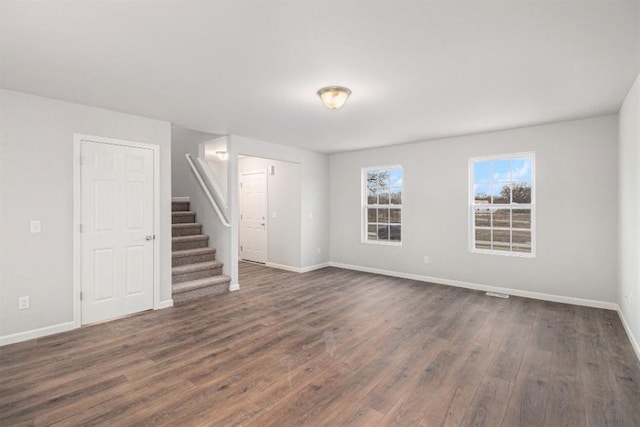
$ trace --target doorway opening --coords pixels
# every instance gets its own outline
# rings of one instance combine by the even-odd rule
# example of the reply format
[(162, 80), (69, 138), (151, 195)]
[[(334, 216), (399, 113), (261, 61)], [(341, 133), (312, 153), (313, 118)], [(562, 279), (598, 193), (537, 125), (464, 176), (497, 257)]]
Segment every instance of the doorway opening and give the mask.
[(301, 171), (298, 163), (239, 155), (238, 160), (238, 212), (239, 216), (238, 239), (238, 253), (240, 261), (257, 263), (272, 267), (294, 270), (300, 268), (301, 256)]

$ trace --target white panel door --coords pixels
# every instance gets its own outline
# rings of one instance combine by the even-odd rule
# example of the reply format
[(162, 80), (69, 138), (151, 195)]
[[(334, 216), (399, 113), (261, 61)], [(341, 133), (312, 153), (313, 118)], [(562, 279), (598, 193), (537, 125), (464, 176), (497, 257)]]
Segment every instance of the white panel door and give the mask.
[(154, 165), (153, 153), (150, 149), (96, 142), (81, 141), (81, 216), (82, 220), (81, 241), (82, 248), (81, 315), (83, 324), (104, 320), (153, 308), (154, 222)]
[(265, 171), (246, 173), (241, 175), (239, 204), (240, 212), (240, 234), (239, 238), (240, 246), (240, 259), (248, 261), (263, 263), (267, 263), (267, 229), (266, 225), (267, 213), (267, 176)]

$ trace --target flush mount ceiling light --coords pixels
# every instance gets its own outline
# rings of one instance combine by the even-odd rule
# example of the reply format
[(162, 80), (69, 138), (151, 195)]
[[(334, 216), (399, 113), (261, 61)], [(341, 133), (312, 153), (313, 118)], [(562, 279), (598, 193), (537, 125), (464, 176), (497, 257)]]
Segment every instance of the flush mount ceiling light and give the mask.
[(225, 161), (227, 160), (228, 156), (228, 155), (227, 151), (216, 151), (216, 154), (220, 160)]
[(317, 93), (327, 108), (334, 110), (340, 108), (344, 105), (351, 93), (351, 90), (345, 87), (335, 86), (330, 86), (319, 89)]

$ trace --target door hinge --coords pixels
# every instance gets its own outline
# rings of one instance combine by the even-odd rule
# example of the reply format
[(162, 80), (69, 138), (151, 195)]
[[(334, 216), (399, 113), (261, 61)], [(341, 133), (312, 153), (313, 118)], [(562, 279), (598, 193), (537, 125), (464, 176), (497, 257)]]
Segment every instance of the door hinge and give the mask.
[(240, 250), (243, 251), (243, 246), (240, 246)]
[(241, 213), (240, 217), (241, 221), (243, 219), (243, 215)]
[(79, 227), (79, 232), (82, 233), (83, 233), (84, 229), (83, 224), (80, 224)]
[(79, 164), (82, 166), (86, 164), (85, 157), (86, 156), (80, 155), (79, 158)]
[(82, 302), (83, 298), (83, 293), (81, 290), (80, 295), (80, 299)]

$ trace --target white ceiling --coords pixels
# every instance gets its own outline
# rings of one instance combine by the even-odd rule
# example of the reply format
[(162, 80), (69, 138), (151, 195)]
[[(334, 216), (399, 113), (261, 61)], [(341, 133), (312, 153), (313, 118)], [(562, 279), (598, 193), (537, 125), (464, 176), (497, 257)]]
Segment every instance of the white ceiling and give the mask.
[[(288, 0), (58, 1), (0, 0), (0, 87), (170, 121), (183, 126), (219, 134), (233, 134), (325, 152), (334, 152), (492, 130), (617, 112), (638, 70), (638, 5), (636, 1), (422, 1)], [(354, 93), (342, 110), (329, 112), (315, 95), (318, 88), (334, 84), (349, 86)]]

